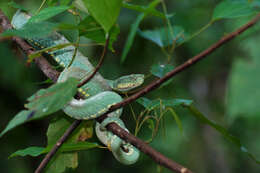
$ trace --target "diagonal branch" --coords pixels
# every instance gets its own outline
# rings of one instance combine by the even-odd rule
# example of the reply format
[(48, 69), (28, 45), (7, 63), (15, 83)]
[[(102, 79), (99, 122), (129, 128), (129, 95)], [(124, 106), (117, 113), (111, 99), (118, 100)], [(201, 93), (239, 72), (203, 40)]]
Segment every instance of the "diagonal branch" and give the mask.
[[(254, 25), (258, 22), (260, 18), (260, 14), (259, 14), (248, 23), (237, 30), (224, 37), (207, 49), (176, 68), (172, 71), (167, 74), (162, 78), (153, 82), (142, 90), (121, 102), (111, 107), (108, 112), (107, 112), (100, 117), (96, 119), (99, 123), (103, 121), (108, 113), (113, 111), (126, 105), (147, 93), (159, 87), (163, 83), (168, 80), (172, 77), (196, 63), (215, 51), (218, 48), (234, 38)], [(106, 128), (111, 131), (115, 134), (137, 147), (141, 151), (148, 155), (158, 163), (168, 168), (173, 171), (180, 173), (191, 173), (191, 171), (184, 167), (172, 161), (158, 152), (153, 149), (148, 145), (139, 139), (132, 135), (127, 132), (114, 123), (110, 123)], [(54, 147), (50, 153), (52, 153), (48, 156), (49, 160), (56, 152), (61, 145), (72, 132), (74, 127), (75, 129), (81, 121), (76, 119), (75, 121), (62, 137), (60, 139)], [(3, 16), (0, 10), (0, 22), (3, 28), (5, 29), (3, 25), (3, 20), (4, 20)], [(47, 76), (54, 80), (55, 78), (54, 76), (44, 72)], [(40, 171), (47, 165), (48, 161), (47, 161)], [(22, 47), (19, 42), (15, 42), (18, 44)], [(59, 76), (56, 74), (56, 79)], [(27, 44), (25, 41), (23, 44)], [(38, 66), (42, 66), (39, 63)], [(29, 53), (25, 50), (27, 54)]]

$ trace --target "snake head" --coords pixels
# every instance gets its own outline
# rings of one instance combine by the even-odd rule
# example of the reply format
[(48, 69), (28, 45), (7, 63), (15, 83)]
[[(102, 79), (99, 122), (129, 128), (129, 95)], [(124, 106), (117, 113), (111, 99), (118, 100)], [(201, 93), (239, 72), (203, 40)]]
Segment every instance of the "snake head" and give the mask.
[(112, 89), (116, 91), (123, 92), (127, 92), (138, 87), (143, 84), (144, 80), (144, 75), (142, 74), (130, 74), (132, 75), (123, 76), (115, 80), (111, 81), (109, 81), (109, 84)]

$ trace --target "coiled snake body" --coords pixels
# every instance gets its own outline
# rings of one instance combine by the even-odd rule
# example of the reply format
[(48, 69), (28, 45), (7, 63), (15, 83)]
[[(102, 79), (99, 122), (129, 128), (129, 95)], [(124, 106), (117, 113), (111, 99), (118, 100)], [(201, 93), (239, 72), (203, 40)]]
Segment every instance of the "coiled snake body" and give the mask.
[[(122, 97), (111, 89), (124, 92), (134, 88), (142, 84), (143, 82), (144, 76), (140, 74), (136, 74), (125, 76), (113, 81), (111, 80), (105, 80), (98, 72), (90, 81), (77, 90), (86, 97), (80, 100), (72, 99), (63, 109), (64, 112), (71, 117), (77, 119), (87, 120), (96, 118), (105, 112), (114, 104), (122, 101)], [(105, 126), (109, 123), (114, 122), (126, 130), (127, 130), (121, 119), (119, 118), (123, 109), (119, 109), (111, 113), (108, 116), (101, 124), (97, 123), (95, 128), (97, 136), (103, 144), (107, 145), (111, 150), (116, 159), (123, 164), (132, 164), (136, 162), (139, 156), (139, 150), (130, 144), (125, 142), (115, 135), (106, 130)], [(58, 82), (63, 82), (70, 77), (74, 77), (80, 81), (84, 79), (93, 72), (94, 69), (92, 65), (88, 60), (88, 58), (84, 56), (78, 51), (73, 62), (70, 67), (68, 67), (72, 59), (75, 46), (68, 46), (68, 47), (47, 53), (52, 56), (56, 62), (64, 68), (58, 79)], [(65, 37), (54, 31), (51, 35), (45, 38), (39, 38), (27, 39), (28, 42), (34, 47), (39, 50), (45, 48), (70, 42)], [(28, 21), (30, 17), (28, 14), (18, 11), (14, 16), (12, 20), (12, 24), (15, 29), (21, 29)]]

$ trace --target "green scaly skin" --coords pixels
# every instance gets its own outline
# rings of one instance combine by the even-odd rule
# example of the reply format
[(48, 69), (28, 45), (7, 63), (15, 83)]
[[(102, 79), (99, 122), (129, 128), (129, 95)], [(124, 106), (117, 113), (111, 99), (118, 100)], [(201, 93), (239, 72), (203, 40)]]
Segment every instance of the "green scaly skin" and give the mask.
[[(121, 92), (126, 92), (141, 85), (144, 79), (144, 75), (136, 74), (122, 77), (114, 81), (105, 80), (98, 72), (90, 81), (77, 90), (86, 97), (79, 100), (73, 99), (64, 107), (63, 111), (72, 118), (87, 120), (96, 118), (105, 112), (113, 105), (123, 100), (121, 96), (111, 90), (115, 90)], [(96, 123), (96, 133), (101, 142), (108, 146), (117, 160), (124, 164), (134, 164), (138, 159), (140, 151), (130, 144), (125, 142), (115, 135), (105, 129), (106, 125), (112, 122), (116, 123), (123, 128), (128, 131), (125, 127), (124, 123), (119, 118), (122, 112), (122, 108), (109, 114), (107, 119), (102, 124)], [(58, 82), (62, 82), (66, 80), (70, 77), (76, 78), (80, 81), (84, 79), (93, 72), (94, 69), (92, 65), (85, 56), (78, 52), (71, 66), (68, 67), (72, 59), (75, 48), (74, 46), (68, 46), (68, 47), (55, 51), (49, 53), (57, 63), (61, 65), (64, 69), (58, 79)], [(65, 37), (55, 32), (46, 38), (42, 38), (26, 39), (30, 44), (38, 50), (49, 47), (70, 42)], [(25, 13), (18, 11), (14, 16), (12, 20), (12, 24), (15, 29), (21, 29), (31, 17)]]

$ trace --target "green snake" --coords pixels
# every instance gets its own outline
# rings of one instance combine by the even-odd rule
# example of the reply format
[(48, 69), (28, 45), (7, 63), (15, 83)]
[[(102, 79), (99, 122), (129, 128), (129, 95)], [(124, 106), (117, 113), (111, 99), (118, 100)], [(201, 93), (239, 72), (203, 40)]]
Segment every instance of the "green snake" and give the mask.
[[(141, 74), (134, 74), (121, 77), (116, 80), (105, 80), (98, 72), (90, 81), (78, 89), (78, 92), (85, 96), (85, 99), (78, 100), (73, 98), (62, 110), (69, 116), (75, 119), (85, 120), (94, 119), (100, 116), (105, 112), (113, 105), (123, 100), (122, 97), (114, 91), (122, 92), (126, 92), (139, 86), (143, 83), (145, 77)], [(96, 122), (96, 134), (100, 141), (110, 149), (117, 160), (123, 164), (129, 165), (135, 163), (138, 159), (140, 151), (130, 144), (122, 140), (117, 136), (106, 130), (106, 125), (112, 122), (114, 122), (124, 129), (128, 131), (120, 118), (119, 118), (122, 113), (122, 109), (120, 109), (108, 114), (108, 117), (101, 124)], [(57, 82), (65, 82), (68, 78), (73, 77), (81, 81), (90, 75), (94, 70), (94, 68), (87, 58), (78, 51), (73, 62), (70, 67), (69, 64), (71, 63), (75, 48), (74, 46), (69, 46), (58, 50), (47, 53), (52, 56), (56, 62), (64, 68), (59, 77)], [(70, 43), (64, 36), (54, 31), (52, 34), (45, 38), (40, 38), (26, 39), (35, 49), (39, 50), (61, 44)], [(12, 25), (15, 29), (21, 29), (27, 23), (31, 16), (23, 12), (19, 11), (13, 16)]]

